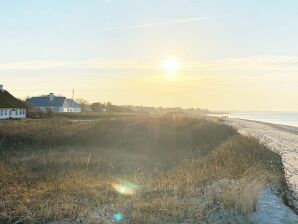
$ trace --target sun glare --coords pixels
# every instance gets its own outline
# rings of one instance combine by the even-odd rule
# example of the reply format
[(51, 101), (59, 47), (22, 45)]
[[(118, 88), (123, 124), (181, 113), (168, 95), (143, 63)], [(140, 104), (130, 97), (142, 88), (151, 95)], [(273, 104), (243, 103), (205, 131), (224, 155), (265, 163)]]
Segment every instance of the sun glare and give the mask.
[(177, 72), (181, 67), (180, 63), (179, 62), (179, 61), (174, 58), (169, 58), (171, 59), (167, 59), (162, 65), (162, 68), (169, 72)]
[(127, 184), (113, 183), (112, 186), (114, 189), (115, 190), (119, 193), (125, 195), (133, 195), (135, 192), (137, 186), (132, 184)]

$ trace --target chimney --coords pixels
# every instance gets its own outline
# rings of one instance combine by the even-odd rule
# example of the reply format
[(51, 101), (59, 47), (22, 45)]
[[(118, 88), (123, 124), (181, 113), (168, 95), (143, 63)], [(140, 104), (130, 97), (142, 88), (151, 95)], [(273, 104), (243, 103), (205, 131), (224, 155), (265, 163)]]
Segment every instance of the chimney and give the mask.
[(5, 90), (3, 89), (3, 85), (0, 85), (0, 91), (1, 91)]
[(49, 97), (51, 102), (52, 101), (53, 101), (55, 96), (54, 95), (53, 93), (50, 93)]

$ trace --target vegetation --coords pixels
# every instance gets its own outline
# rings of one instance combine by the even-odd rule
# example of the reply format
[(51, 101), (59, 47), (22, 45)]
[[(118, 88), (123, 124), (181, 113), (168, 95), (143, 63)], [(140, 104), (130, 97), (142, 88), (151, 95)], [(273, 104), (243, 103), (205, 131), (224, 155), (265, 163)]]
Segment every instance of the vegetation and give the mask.
[(12, 121), (0, 122), (0, 201), (0, 223), (42, 223), (67, 219), (85, 223), (110, 223), (117, 220), (121, 223), (190, 223), (207, 221), (215, 213), (229, 211), (245, 220), (245, 215), (253, 211), (260, 191), (265, 185), (272, 184), (282, 188), (283, 184), (283, 176), (280, 157), (254, 139), (240, 136), (232, 128), (209, 120), (175, 116), (105, 116), (95, 122), (71, 122), (66, 119)]
[(207, 109), (199, 108), (193, 108), (185, 109), (178, 107), (171, 108), (157, 107), (149, 107), (139, 106), (125, 105), (123, 106), (115, 105), (110, 102), (105, 103), (99, 102), (97, 102), (90, 104), (85, 100), (83, 99), (77, 99), (76, 101), (81, 107), (83, 112), (89, 111), (96, 112), (101, 112), (105, 111), (117, 113), (149, 113), (160, 114), (175, 113), (179, 113), (183, 112), (189, 114), (205, 114), (210, 113)]

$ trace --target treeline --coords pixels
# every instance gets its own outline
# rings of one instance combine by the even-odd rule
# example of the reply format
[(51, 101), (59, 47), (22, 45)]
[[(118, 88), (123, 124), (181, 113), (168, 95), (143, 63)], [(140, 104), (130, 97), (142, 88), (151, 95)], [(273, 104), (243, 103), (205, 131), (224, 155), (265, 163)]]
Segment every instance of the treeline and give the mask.
[(97, 102), (90, 104), (85, 100), (83, 99), (78, 99), (77, 101), (80, 105), (82, 109), (82, 111), (86, 112), (90, 111), (91, 112), (113, 112), (134, 113), (153, 113), (160, 114), (177, 113), (198, 114), (205, 114), (209, 113), (209, 110), (204, 108), (190, 108), (186, 109), (179, 107), (174, 107), (170, 108), (166, 107), (151, 107), (141, 106), (123, 105), (121, 106), (112, 104), (111, 102), (104, 103), (100, 102)]
[(96, 102), (98, 103), (92, 103), (90, 106), (90, 110), (93, 112), (133, 112), (133, 111), (126, 107), (114, 105), (111, 103), (110, 102), (104, 103)]

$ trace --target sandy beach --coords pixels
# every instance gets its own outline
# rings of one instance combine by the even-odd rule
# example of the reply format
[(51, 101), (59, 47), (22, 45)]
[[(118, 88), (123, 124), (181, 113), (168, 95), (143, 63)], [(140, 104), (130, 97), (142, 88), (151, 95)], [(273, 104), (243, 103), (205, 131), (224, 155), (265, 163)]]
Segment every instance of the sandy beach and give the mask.
[(268, 146), (274, 151), (278, 153), (282, 156), (285, 172), (287, 183), (289, 187), (289, 202), (294, 208), (297, 213), (298, 211), (298, 159), (298, 128), (294, 127), (287, 126), (260, 122), (237, 119), (225, 119), (225, 123), (232, 126), (237, 129), (240, 134), (251, 136), (256, 138)]

